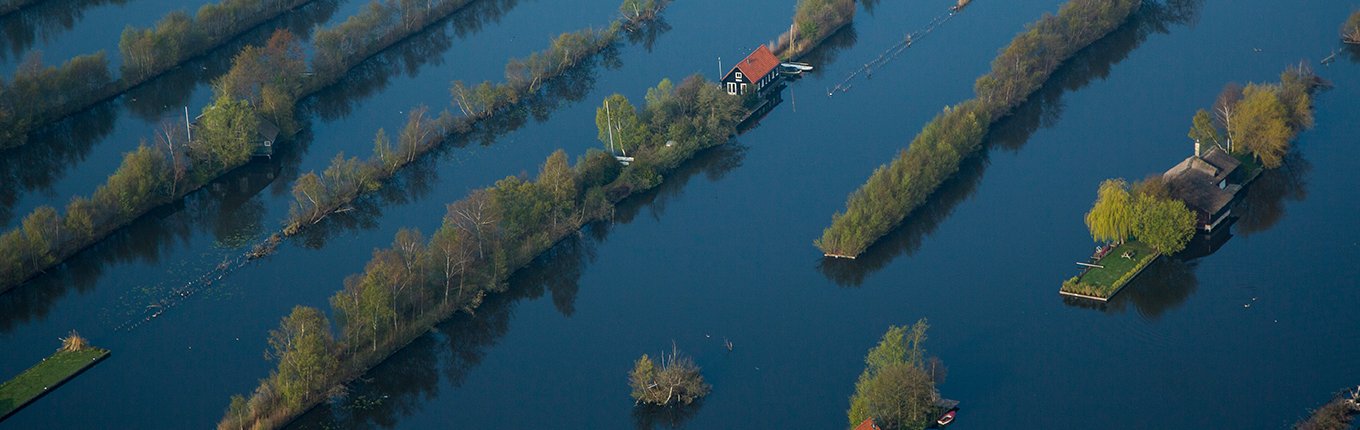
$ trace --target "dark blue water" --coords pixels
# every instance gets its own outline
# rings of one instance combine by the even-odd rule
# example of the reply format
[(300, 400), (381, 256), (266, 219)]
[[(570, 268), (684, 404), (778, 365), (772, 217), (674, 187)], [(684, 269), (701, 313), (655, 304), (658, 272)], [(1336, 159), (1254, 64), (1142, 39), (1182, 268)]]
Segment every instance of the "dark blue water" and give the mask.
[[(1353, 139), (1358, 65), (1348, 53), (1318, 72), (1337, 86), (1317, 96), (1317, 127), (1301, 135), (1285, 171), (1258, 181), (1232, 236), (1215, 253), (1187, 262), (1159, 263), (1103, 310), (1066, 304), (1055, 291), (1091, 245), (1081, 220), (1101, 179), (1158, 173), (1189, 154), (1188, 119), (1229, 81), (1274, 81), (1286, 64), (1322, 58), (1338, 47), (1335, 31), (1352, 6), (1336, 1), (1302, 7), (1270, 3), (1185, 5), (1185, 10), (1147, 12), (1079, 56), (1013, 116), (994, 127), (988, 149), (879, 246), (854, 264), (826, 264), (811, 244), (852, 189), (903, 146), (941, 107), (970, 97), (972, 81), (1019, 28), (1061, 2), (977, 3), (845, 93), (827, 98), (825, 90), (937, 15), (947, 4), (881, 2), (811, 59), (819, 70), (788, 88), (781, 106), (732, 144), (702, 154), (655, 192), (624, 203), (614, 223), (594, 225), (517, 275), (509, 292), (493, 298), (473, 317), (457, 316), (376, 369), (350, 395), (379, 402), (361, 411), (340, 403), (305, 416), (299, 426), (628, 428), (672, 425), (690, 428), (838, 428), (866, 351), (889, 325), (931, 320), (927, 349), (950, 367), (942, 395), (964, 402), (956, 428), (1284, 428), (1357, 376), (1357, 234)], [(621, 46), (615, 68), (600, 66), (543, 119), (528, 117), (484, 138), (457, 142), (356, 212), (181, 301), (165, 301), (169, 292), (276, 228), (286, 212), (290, 179), (342, 151), (365, 154), (375, 127), (399, 128), (402, 112), (419, 101), (442, 107), (449, 80), (493, 78), (505, 59), (541, 47), (548, 34), (606, 22), (614, 2), (594, 1), (566, 10), (548, 2), (519, 3), (474, 35), (455, 36), (441, 59), (383, 74), (385, 85), (354, 85), (361, 101), (312, 105), (311, 139), (289, 154), (230, 177), (79, 256), (57, 273), (0, 298), (0, 374), (13, 374), (51, 352), (58, 336), (75, 327), (115, 356), (10, 419), (0, 427), (205, 427), (217, 420), (230, 394), (248, 392), (271, 367), (260, 358), (267, 330), (294, 304), (318, 306), (403, 226), (433, 230), (448, 203), (507, 174), (531, 170), (556, 147), (578, 156), (594, 144), (593, 107), (614, 91), (635, 98), (662, 76), (716, 72), (719, 55), (729, 62), (786, 28), (787, 14), (715, 15), (722, 2), (679, 1), (665, 13), (671, 28), (650, 47)], [(663, 413), (633, 409), (624, 377), (633, 359), (673, 343), (693, 355), (715, 390), (696, 407)], [(156, 303), (172, 304), (161, 316), (138, 324)]]
[(0, 18), (0, 70), (9, 78), (30, 52), (40, 52), (45, 65), (58, 65), (70, 58), (103, 50), (109, 60), (111, 71), (116, 72), (121, 64), (118, 54), (118, 43), (125, 27), (149, 28), (171, 11), (180, 10), (193, 14), (201, 6), (214, 1), (208, 0), (45, 0)]

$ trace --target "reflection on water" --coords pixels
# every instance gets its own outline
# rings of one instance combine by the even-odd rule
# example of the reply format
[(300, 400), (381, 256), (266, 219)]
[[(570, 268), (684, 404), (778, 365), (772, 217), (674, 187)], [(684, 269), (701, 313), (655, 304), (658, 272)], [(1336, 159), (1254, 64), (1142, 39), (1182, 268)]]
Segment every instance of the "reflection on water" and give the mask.
[[(512, 276), (505, 291), (490, 295), (474, 315), (459, 314), (437, 325), (432, 333), (423, 336), (350, 385), (348, 394), (317, 407), (290, 424), (290, 428), (389, 428), (439, 395), (437, 380), (440, 368), (452, 388), (460, 387), (470, 371), (481, 363), (486, 353), (506, 332), (515, 306), (520, 300), (541, 298), (546, 292), (557, 310), (567, 318), (573, 314), (584, 268), (595, 261), (597, 245), (606, 241), (611, 224), (630, 222), (646, 208), (653, 217), (660, 216), (666, 201), (681, 194), (681, 188), (700, 172), (715, 182), (741, 164), (746, 149), (734, 142), (703, 151), (669, 175), (659, 187), (621, 202), (612, 221), (591, 223), (578, 234), (568, 236)], [(701, 403), (697, 402), (684, 408), (636, 408), (634, 418), (637, 428), (677, 427), (696, 413)], [(447, 354), (437, 354), (440, 345), (447, 345)]]
[[(83, 292), (97, 285), (105, 267), (134, 263), (156, 266), (165, 256), (173, 255), (198, 232), (214, 233), (221, 248), (246, 240), (240, 237), (245, 234), (262, 234), (263, 210), (253, 197), (269, 184), (277, 174), (278, 165), (273, 163), (251, 163), (212, 182), (186, 199), (155, 209), (102, 241), (67, 260), (59, 270), (50, 271), (0, 296), (0, 333), (7, 332), (29, 320), (44, 318), (54, 304), (72, 290)], [(159, 308), (171, 306), (179, 300), (202, 290), (185, 290), (184, 278), (201, 272), (202, 266), (220, 263), (222, 256), (202, 256), (205, 261), (194, 261), (182, 273), (173, 268), (153, 285), (141, 285), (107, 317), (113, 323), (122, 324), (144, 318)]]
[(1247, 236), (1264, 231), (1274, 226), (1285, 215), (1285, 201), (1299, 202), (1307, 198), (1307, 177), (1313, 166), (1296, 151), (1292, 151), (1287, 155), (1279, 168), (1265, 171), (1247, 187), (1245, 198), (1232, 210), (1239, 218), (1240, 234)]
[(612, 69), (622, 66), (616, 48), (607, 48), (599, 57), (589, 59), (560, 76), (545, 82), (539, 92), (518, 105), (476, 124), (466, 133), (451, 136), (435, 149), (401, 170), (376, 193), (361, 197), (351, 204), (352, 209), (344, 212), (332, 214), (292, 239), (306, 248), (319, 249), (331, 238), (357, 229), (364, 230), (375, 228), (385, 206), (413, 202), (428, 194), (438, 179), (438, 166), (453, 150), (475, 143), (485, 146), (495, 143), (499, 138), (524, 126), (530, 118), (540, 122), (548, 120), (551, 113), (562, 105), (580, 101), (593, 90), (597, 78), (596, 67), (601, 64)]
[[(324, 0), (315, 2), (263, 25), (233, 41), (135, 88), (131, 89), (122, 97), (103, 102), (44, 129), (30, 144), (0, 152), (0, 225), (8, 225), (14, 216), (13, 209), (19, 202), (19, 196), (29, 192), (49, 189), (66, 176), (67, 169), (80, 164), (89, 154), (94, 145), (102, 142), (111, 134), (124, 107), (135, 116), (152, 125), (169, 116), (177, 120), (181, 108), (189, 104), (194, 91), (229, 68), (232, 57), (245, 45), (262, 43), (276, 28), (286, 28), (298, 34), (309, 35), (311, 27), (328, 19), (336, 10), (341, 0)], [(126, 146), (135, 142), (121, 142)]]
[(855, 45), (858, 40), (858, 34), (852, 22), (831, 35), (820, 44), (803, 56), (799, 61), (811, 64), (818, 65), (814, 69), (804, 73), (815, 76), (819, 76), (829, 70), (829, 66), (835, 62), (840, 53)]
[(73, 28), (75, 24), (83, 19), (85, 9), (106, 4), (122, 5), (128, 0), (48, 0), (42, 1), (15, 12), (0, 17), (0, 60), (19, 57), (29, 50), (39, 39), (47, 41), (60, 34)]
[(324, 120), (330, 122), (349, 116), (361, 101), (386, 89), (392, 77), (402, 74), (412, 78), (417, 75), (421, 67), (428, 65), (440, 66), (445, 62), (445, 54), (453, 45), (454, 38), (449, 36), (450, 22), (456, 36), (460, 39), (476, 34), (488, 23), (499, 22), (501, 18), (518, 4), (518, 0), (481, 0), (470, 4), (421, 31), (367, 59), (348, 72), (341, 81), (324, 89), (308, 99), (300, 109), (307, 116), (311, 113)]
[(574, 304), (582, 268), (593, 261), (595, 242), (582, 235), (571, 235), (511, 277), (507, 291), (489, 296), (473, 315), (461, 313), (436, 326), (434, 330), (419, 338), (350, 385), (348, 394), (316, 407), (291, 424), (289, 428), (392, 428), (404, 417), (411, 415), (439, 394), (441, 370), (451, 387), (460, 387), (470, 371), (481, 363), (486, 353), (507, 332), (514, 307), (520, 300), (539, 298), (549, 293), (555, 306), (569, 316)]
[(1123, 313), (1129, 306), (1134, 307), (1140, 316), (1154, 321), (1166, 312), (1183, 304), (1194, 292), (1198, 286), (1198, 280), (1195, 274), (1196, 262), (1192, 261), (1188, 262), (1173, 258), (1160, 258), (1149, 266), (1117, 295), (1108, 302), (1100, 302), (1064, 296), (1063, 300), (1066, 305), (1082, 308), (1096, 309), (1111, 315)]
[(913, 255), (921, 244), (950, 214), (957, 205), (966, 200), (976, 190), (988, 163), (987, 151), (998, 147), (1013, 151), (1019, 151), (1037, 130), (1054, 126), (1063, 112), (1062, 97), (1066, 92), (1080, 90), (1095, 80), (1107, 78), (1112, 67), (1122, 61), (1153, 33), (1168, 33), (1173, 26), (1194, 23), (1202, 0), (1172, 0), (1165, 4), (1146, 2), (1124, 25), (1076, 54), (1059, 68), (1043, 86), (1010, 114), (993, 125), (984, 141), (982, 154), (966, 160), (956, 174), (935, 191), (926, 203), (912, 213), (895, 229), (854, 260), (822, 258), (818, 263), (818, 270), (829, 279), (843, 287), (859, 286), (873, 273), (881, 269), (902, 254)]
[(664, 16), (658, 16), (657, 18), (643, 23), (642, 25), (632, 29), (627, 34), (627, 39), (630, 43), (637, 44), (641, 44), (648, 53), (652, 52), (655, 43), (659, 36), (671, 30), (672, 26), (667, 22)]
[(688, 405), (661, 406), (649, 405), (641, 405), (633, 407), (632, 414), (635, 429), (642, 430), (650, 430), (658, 428), (682, 428), (686, 422), (695, 416), (702, 407), (703, 399), (699, 399)]
[(247, 45), (261, 45), (278, 29), (287, 30), (304, 42), (310, 39), (313, 27), (328, 20), (337, 11), (342, 0), (320, 0), (284, 14), (249, 31), (204, 55), (191, 60), (146, 83), (130, 89), (122, 99), (133, 114), (152, 123), (169, 114), (174, 114), (190, 103), (190, 98), (196, 89), (229, 71), (233, 57)]
[(0, 225), (8, 225), (15, 215), (13, 211), (21, 194), (33, 190), (47, 189), (64, 176), (66, 169), (87, 157), (93, 145), (103, 139), (113, 131), (120, 110), (111, 103), (101, 103), (88, 110), (67, 118), (47, 128), (37, 136), (32, 137), (33, 143), (0, 152)]

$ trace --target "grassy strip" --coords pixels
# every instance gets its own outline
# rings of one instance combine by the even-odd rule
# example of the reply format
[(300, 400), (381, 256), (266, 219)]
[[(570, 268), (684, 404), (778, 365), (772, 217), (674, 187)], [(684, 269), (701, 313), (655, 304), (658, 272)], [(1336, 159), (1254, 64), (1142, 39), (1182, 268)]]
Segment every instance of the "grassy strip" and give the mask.
[[(467, 4), (473, 0), (447, 0), (426, 10), (424, 15), (408, 17), (407, 24), (377, 28), (390, 32), (383, 36), (370, 36), (372, 41), (357, 48), (363, 57), (338, 63), (343, 70), (322, 74), (306, 82), (297, 82), (301, 77), (287, 71), (303, 68), (301, 50), (287, 32), (276, 33), (265, 48), (246, 47), (234, 60), (232, 70), (217, 81), (218, 102), (204, 110), (203, 132), (194, 132), (194, 142), (176, 142), (185, 134), (181, 129), (158, 135), (155, 146), (145, 145), (124, 155), (123, 161), (113, 175), (95, 191), (93, 198), (73, 197), (63, 217), (52, 207), (39, 207), (24, 218), (23, 224), (0, 235), (0, 294), (58, 264), (157, 207), (177, 200), (249, 161), (252, 143), (245, 140), (254, 135), (256, 111), (287, 128), (292, 121), (291, 114), (297, 100), (338, 81), (344, 73), (364, 60)], [(397, 19), (395, 7), (374, 2), (361, 16), (367, 19)], [(339, 33), (375, 29), (370, 27), (355, 29), (341, 23)], [(318, 30), (318, 38), (327, 30)], [(261, 69), (266, 76), (257, 76)]]
[(105, 358), (110, 354), (109, 350), (98, 348), (87, 348), (79, 351), (60, 351), (49, 357), (10, 380), (0, 385), (0, 420), (8, 416)]
[[(1078, 276), (1069, 279), (1063, 283), (1060, 291), (1108, 299), (1134, 277), (1139, 272), (1161, 255), (1149, 246), (1136, 241), (1129, 241), (1116, 247), (1094, 264), (1104, 266), (1103, 268), (1090, 268)], [(1131, 252), (1135, 255), (1131, 258), (1121, 257), (1126, 252)]]
[(983, 139), (990, 124), (1006, 115), (1040, 87), (1061, 64), (1077, 52), (1119, 27), (1141, 4), (1141, 0), (1071, 0), (1062, 6), (1057, 15), (1047, 15), (1029, 26), (1010, 43), (992, 63), (992, 70), (975, 82), (975, 98), (946, 109), (932, 120), (912, 142), (907, 150), (903, 151), (890, 163), (875, 170), (866, 183), (848, 197), (845, 211), (833, 215), (831, 224), (814, 243), (825, 255), (855, 257), (893, 229), (910, 213), (922, 204), (948, 178), (956, 172), (963, 161), (981, 148)]

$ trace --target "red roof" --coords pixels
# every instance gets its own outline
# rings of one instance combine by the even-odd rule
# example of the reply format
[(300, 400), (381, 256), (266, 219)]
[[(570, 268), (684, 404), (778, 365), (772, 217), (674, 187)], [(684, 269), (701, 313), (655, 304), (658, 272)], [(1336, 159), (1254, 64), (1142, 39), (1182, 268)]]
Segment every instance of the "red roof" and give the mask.
[(880, 428), (876, 424), (872, 418), (869, 418), (862, 422), (857, 426), (856, 426), (854, 430), (879, 430)]
[(762, 44), (743, 60), (738, 63), (734, 68), (742, 71), (750, 81), (754, 82), (758, 81), (764, 77), (780, 63), (778, 59), (766, 46)]

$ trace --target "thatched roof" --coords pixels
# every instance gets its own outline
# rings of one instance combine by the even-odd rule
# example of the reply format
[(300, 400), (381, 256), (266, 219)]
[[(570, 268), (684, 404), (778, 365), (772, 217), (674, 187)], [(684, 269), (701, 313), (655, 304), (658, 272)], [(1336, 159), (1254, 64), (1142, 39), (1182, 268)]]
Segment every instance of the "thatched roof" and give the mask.
[(1202, 155), (1189, 157), (1167, 171), (1163, 175), (1172, 197), (1183, 201), (1189, 207), (1199, 213), (1201, 223), (1207, 223), (1209, 217), (1218, 213), (1233, 200), (1240, 186), (1233, 184), (1220, 189), (1219, 184), (1227, 179), (1240, 165), (1239, 161), (1215, 145)]

